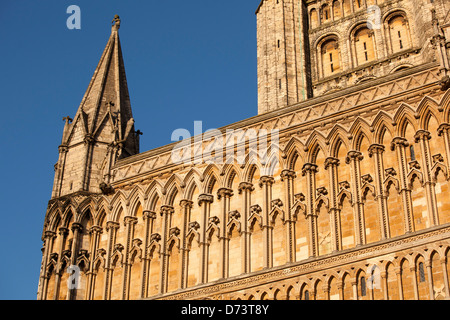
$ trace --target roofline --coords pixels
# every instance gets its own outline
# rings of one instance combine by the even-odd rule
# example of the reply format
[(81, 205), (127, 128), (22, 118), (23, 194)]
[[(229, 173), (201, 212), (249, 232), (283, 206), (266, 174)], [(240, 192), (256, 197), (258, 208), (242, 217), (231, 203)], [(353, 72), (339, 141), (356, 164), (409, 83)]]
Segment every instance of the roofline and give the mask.
[(262, 5), (264, 1), (265, 0), (261, 0), (260, 4), (259, 4), (257, 9), (255, 13), (256, 14), (258, 14), (259, 10)]

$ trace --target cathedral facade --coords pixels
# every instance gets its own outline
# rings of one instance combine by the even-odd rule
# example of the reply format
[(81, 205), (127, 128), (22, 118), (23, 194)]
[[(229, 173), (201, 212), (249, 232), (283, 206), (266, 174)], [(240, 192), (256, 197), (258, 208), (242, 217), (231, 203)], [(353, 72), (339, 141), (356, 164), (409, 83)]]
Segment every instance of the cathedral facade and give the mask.
[(39, 300), (225, 299), (230, 300), (418, 300), (449, 299), (450, 251), (450, 25), (450, 2), (443, 0), (262, 0), (257, 9), (258, 115), (222, 128), (217, 132), (144, 152), (139, 151), (140, 131), (135, 130), (119, 37), (120, 18), (115, 16), (109, 40), (78, 110), (73, 118), (66, 117), (52, 191), (44, 221), (42, 259), (38, 295)]

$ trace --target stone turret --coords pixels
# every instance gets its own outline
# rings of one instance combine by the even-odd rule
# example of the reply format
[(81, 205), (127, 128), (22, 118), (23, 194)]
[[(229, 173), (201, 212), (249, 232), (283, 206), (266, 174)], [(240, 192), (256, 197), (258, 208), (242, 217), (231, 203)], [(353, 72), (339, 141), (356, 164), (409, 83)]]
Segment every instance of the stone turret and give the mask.
[(52, 198), (55, 198), (80, 191), (97, 193), (110, 191), (109, 185), (111, 169), (116, 160), (139, 153), (139, 138), (140, 132), (135, 130), (121, 47), (119, 38), (120, 18), (116, 15), (112, 23), (111, 34), (105, 49), (75, 116), (64, 118), (65, 123), (62, 142), (59, 148), (59, 158), (55, 168), (55, 177)]

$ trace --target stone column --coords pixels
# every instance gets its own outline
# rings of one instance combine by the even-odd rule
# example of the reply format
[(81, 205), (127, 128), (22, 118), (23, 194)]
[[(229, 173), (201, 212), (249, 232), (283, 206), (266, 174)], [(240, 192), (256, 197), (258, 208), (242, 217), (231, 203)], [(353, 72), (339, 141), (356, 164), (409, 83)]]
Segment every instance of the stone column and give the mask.
[(351, 185), (355, 222), (356, 246), (366, 244), (365, 229), (364, 210), (364, 206), (361, 195), (361, 182), (360, 163), (363, 159), (363, 154), (359, 151), (353, 150), (348, 152), (346, 159), (346, 163), (351, 165)]
[(402, 137), (395, 137), (391, 144), (391, 151), (396, 150), (399, 167), (399, 171), (400, 185), (403, 205), (404, 211), (405, 233), (409, 233), (414, 231), (413, 221), (412, 216), (412, 204), (411, 191), (408, 187), (407, 178), (408, 170), (407, 165), (406, 149), (409, 145), (408, 141)]
[(338, 282), (337, 285), (339, 296), (339, 300), (344, 300), (344, 286), (343, 282)]
[(65, 242), (68, 234), (69, 234), (69, 229), (64, 227), (60, 227), (59, 229), (60, 241), (61, 239), (60, 244), (58, 251), (58, 263), (56, 268), (55, 279), (54, 295), (53, 300), (58, 300), (60, 290), (60, 286), (61, 272), (65, 271), (61, 269), (61, 260), (65, 246)]
[(44, 236), (44, 250), (41, 269), (41, 279), (40, 277), (41, 286), (40, 299), (43, 300), (47, 300), (47, 296), (48, 282), (49, 278), (47, 274), (46, 273), (46, 269), (52, 249), (53, 245), (54, 238), (56, 237), (56, 233), (52, 231), (45, 231)]
[(145, 298), (148, 296), (149, 274), (149, 268), (150, 260), (148, 257), (148, 247), (150, 243), (150, 237), (152, 233), (154, 220), (155, 220), (157, 216), (156, 212), (151, 211), (146, 209), (143, 213), (144, 228), (145, 228), (144, 244), (142, 261), (142, 265), (141, 278), (142, 282), (141, 286), (140, 293), (141, 298)]
[(419, 296), (417, 280), (416, 268), (417, 267), (413, 266), (409, 268), (413, 275), (413, 282), (414, 296), (414, 300), (419, 300)]
[(250, 215), (251, 198), (251, 194), (254, 189), (253, 184), (248, 182), (240, 182), (238, 189), (239, 194), (242, 194), (242, 207), (243, 209), (241, 223), (241, 259), (242, 273), (248, 273), (251, 271), (250, 246), (250, 233), (248, 229), (248, 219)]
[(89, 231), (92, 236), (92, 239), (90, 247), (90, 260), (89, 271), (87, 280), (86, 297), (87, 300), (93, 300), (94, 296), (95, 280), (94, 267), (95, 253), (97, 252), (100, 236), (102, 232), (102, 228), (99, 226), (92, 226)]
[(59, 158), (57, 163), (56, 172), (56, 177), (55, 181), (54, 186), (53, 198), (61, 196), (62, 182), (63, 182), (65, 165), (67, 156), (68, 148), (66, 145), (63, 145), (59, 146)]
[(182, 290), (188, 286), (188, 256), (189, 252), (187, 246), (186, 237), (188, 230), (188, 225), (190, 221), (191, 212), (193, 205), (193, 201), (185, 199), (180, 201), (180, 206), (182, 207), (183, 221), (183, 225), (181, 231), (181, 239), (180, 250), (181, 254), (180, 265), (180, 271), (181, 273), (179, 286)]
[(380, 271), (380, 276), (382, 284), (382, 289), (384, 296), (384, 300), (389, 300), (388, 297), (388, 283), (387, 272), (385, 271), (381, 272)]
[(209, 244), (207, 243), (206, 228), (208, 227), (208, 223), (210, 212), (210, 206), (214, 199), (213, 195), (207, 194), (201, 194), (198, 198), (198, 203), (201, 208), (202, 212), (202, 218), (200, 238), (200, 258), (198, 284), (208, 283), (208, 263), (209, 247), (208, 249)]
[(414, 137), (416, 143), (419, 143), (421, 149), (424, 184), (426, 192), (427, 200), (429, 227), (439, 225), (439, 221), (435, 188), (436, 183), (433, 181), (431, 173), (432, 165), (432, 157), (430, 153), (429, 141), (431, 138), (431, 133), (425, 130), (418, 130)]
[(122, 300), (128, 300), (129, 298), (130, 277), (131, 267), (129, 260), (129, 254), (134, 233), (134, 226), (138, 223), (138, 218), (133, 216), (126, 216), (124, 219), (124, 223), (126, 230), (126, 234), (125, 253), (123, 259), (124, 259), (123, 266), (123, 277), (122, 296)]
[(384, 191), (384, 185), (383, 183), (385, 178), (384, 173), (383, 153), (385, 150), (385, 146), (378, 144), (371, 144), (368, 149), (369, 157), (374, 158), (375, 164), (375, 172), (376, 194), (376, 198), (379, 218), (380, 220), (381, 237), (384, 239), (390, 238), (390, 232), (388, 215), (387, 208), (387, 197)]
[(339, 192), (338, 173), (338, 167), (340, 163), (339, 159), (332, 157), (328, 157), (325, 161), (325, 170), (328, 170), (329, 175), (329, 179), (330, 209), (330, 225), (332, 228), (331, 232), (332, 250), (333, 252), (340, 251), (342, 247), (342, 238), (340, 215), (341, 210), (338, 203), (337, 196)]
[(444, 140), (444, 145), (446, 156), (447, 164), (447, 168), (450, 168), (450, 134), (449, 136), (450, 124), (448, 123), (444, 123), (440, 125), (437, 131), (438, 136), (442, 136)]
[(93, 147), (95, 144), (95, 138), (90, 134), (86, 134), (84, 141), (86, 150), (84, 160), (83, 169), (82, 184), (81, 189), (84, 191), (89, 191), (90, 177), (91, 167), (92, 155), (92, 151)]
[(318, 171), (317, 164), (305, 163), (302, 169), (302, 175), (306, 176), (307, 182), (307, 195), (306, 214), (306, 218), (308, 222), (309, 236), (309, 253), (310, 257), (314, 257), (318, 256), (318, 238), (317, 219), (317, 215), (314, 208), (316, 187), (315, 180), (315, 175)]
[(274, 178), (269, 176), (262, 176), (260, 179), (259, 185), (263, 190), (262, 220), (263, 238), (263, 268), (271, 268), (273, 265), (273, 236), (272, 232), (274, 227), (270, 224), (269, 217), (271, 208), (272, 192), (272, 185), (274, 182)]
[(281, 172), (281, 181), (284, 182), (285, 196), (285, 215), (286, 237), (286, 261), (289, 263), (296, 261), (296, 242), (295, 225), (295, 221), (292, 215), (291, 209), (294, 203), (294, 180), (296, 177), (295, 171), (286, 169)]
[(447, 258), (445, 255), (444, 257), (441, 257), (440, 261), (441, 263), (441, 267), (443, 271), (444, 285), (445, 293), (447, 300), (450, 296), (450, 293), (449, 286), (447, 270), (446, 266), (447, 262)]
[(229, 272), (229, 239), (227, 235), (227, 230), (228, 214), (230, 210), (230, 199), (233, 195), (233, 190), (226, 188), (219, 188), (217, 198), (222, 201), (222, 215), (220, 219), (219, 239), (221, 246), (221, 250), (222, 254), (220, 263), (221, 269), (221, 278), (228, 278)]
[[(425, 263), (427, 270), (428, 283), (429, 295), (429, 300), (435, 300), (434, 289), (433, 280), (432, 267), (431, 260), (427, 260)], [(446, 271), (444, 270), (443, 270), (444, 272)]]
[(351, 282), (351, 283), (353, 290), (353, 300), (358, 300), (358, 283), (356, 279), (355, 280)]
[[(78, 245), (80, 232), (82, 232), (83, 228), (81, 224), (79, 223), (73, 223), (71, 227), (73, 234), (73, 239), (71, 251), (71, 265), (76, 265), (76, 261), (78, 256)], [(67, 296), (67, 300), (72, 300), (76, 299), (76, 290), (78, 289), (72, 289), (68, 288)]]
[(104, 296), (103, 300), (111, 300), (112, 275), (111, 262), (112, 253), (113, 255), (114, 246), (116, 239), (116, 232), (118, 228), (119, 230), (120, 224), (113, 221), (108, 221), (106, 225), (106, 230), (108, 233), (108, 238), (107, 251), (105, 265), (105, 277), (104, 292)]
[(402, 275), (402, 269), (401, 267), (397, 267), (395, 271), (395, 273), (397, 277), (397, 284), (399, 292), (399, 300), (404, 300), (403, 290)]
[(167, 246), (167, 241), (169, 237), (169, 232), (171, 220), (171, 217), (174, 212), (174, 207), (167, 205), (161, 206), (162, 226), (162, 230), (161, 251), (160, 280), (159, 293), (162, 294), (166, 293), (167, 289), (168, 273), (168, 257), (169, 255), (167, 251), (168, 247)]

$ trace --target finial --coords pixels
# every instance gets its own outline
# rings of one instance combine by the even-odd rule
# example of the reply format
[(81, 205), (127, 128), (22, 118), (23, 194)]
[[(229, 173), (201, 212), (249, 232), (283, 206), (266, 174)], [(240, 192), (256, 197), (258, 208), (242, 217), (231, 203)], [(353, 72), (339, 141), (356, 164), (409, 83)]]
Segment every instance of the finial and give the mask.
[(120, 27), (120, 25), (121, 21), (119, 15), (115, 15), (113, 20), (112, 21), (113, 26), (112, 27), (113, 31), (117, 31)]

